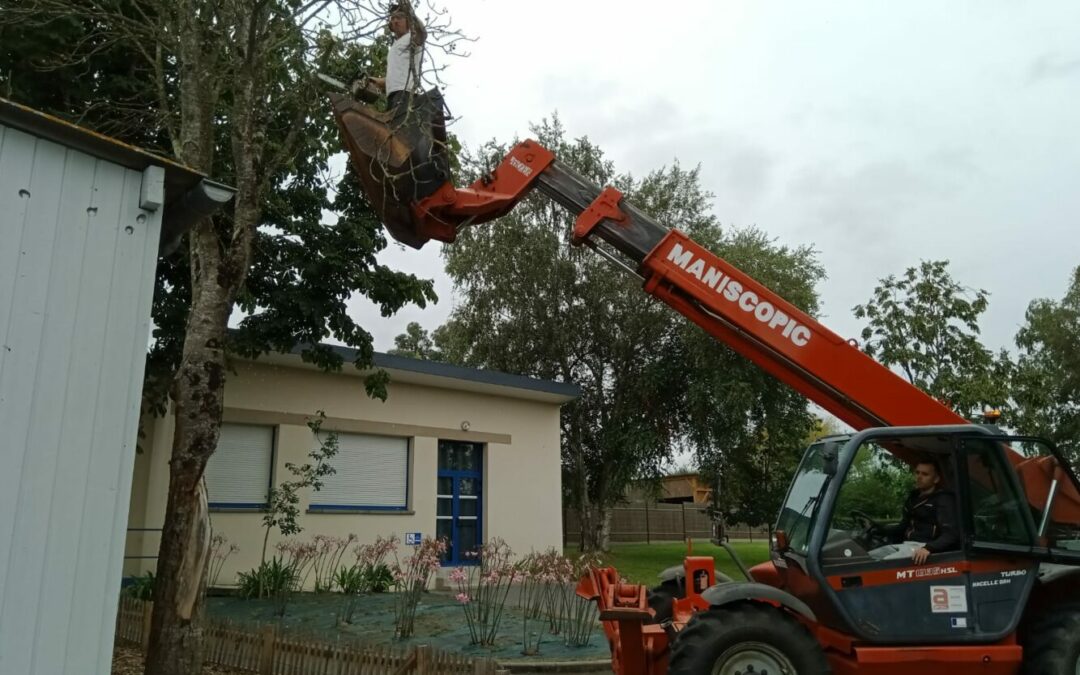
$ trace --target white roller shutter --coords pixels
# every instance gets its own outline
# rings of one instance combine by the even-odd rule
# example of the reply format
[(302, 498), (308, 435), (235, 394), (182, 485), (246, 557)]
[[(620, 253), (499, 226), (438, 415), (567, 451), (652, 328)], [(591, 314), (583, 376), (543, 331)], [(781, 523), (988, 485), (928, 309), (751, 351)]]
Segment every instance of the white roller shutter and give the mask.
[(404, 438), (341, 433), (338, 437), (339, 452), (330, 462), (336, 470), (335, 474), (327, 477), (321, 490), (312, 494), (311, 505), (317, 507), (341, 507), (387, 509), (405, 509), (407, 505), (408, 439)]
[(265, 504), (271, 476), (274, 428), (269, 426), (244, 425), (227, 423), (222, 425), (218, 448), (208, 461), (206, 475), (209, 503), (216, 505), (247, 505), (252, 506)]

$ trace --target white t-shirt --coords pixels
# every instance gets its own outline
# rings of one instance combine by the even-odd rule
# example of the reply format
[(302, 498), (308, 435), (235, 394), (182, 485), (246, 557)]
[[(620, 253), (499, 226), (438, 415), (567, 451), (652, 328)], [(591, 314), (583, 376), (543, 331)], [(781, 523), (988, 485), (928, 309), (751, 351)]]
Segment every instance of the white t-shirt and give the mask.
[(411, 42), (412, 36), (407, 32), (392, 43), (389, 49), (385, 82), (385, 87), (387, 95), (394, 92), (415, 89), (420, 81), (421, 64), (423, 56), (423, 48), (413, 49)]

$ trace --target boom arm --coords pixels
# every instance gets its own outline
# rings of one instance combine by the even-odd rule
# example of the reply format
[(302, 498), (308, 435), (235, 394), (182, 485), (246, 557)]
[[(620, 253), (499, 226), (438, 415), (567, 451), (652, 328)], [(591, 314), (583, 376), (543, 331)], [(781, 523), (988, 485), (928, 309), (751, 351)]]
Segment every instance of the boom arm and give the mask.
[[(414, 228), (419, 238), (452, 241), (462, 227), (491, 220), (505, 214), (535, 188), (577, 216), (573, 242), (591, 247), (644, 279), (644, 290), (695, 322), (710, 334), (856, 429), (878, 426), (953, 424), (967, 422), (952, 410), (897, 375), (729, 263), (696, 244), (682, 232), (662, 226), (624, 200), (615, 188), (599, 189), (554, 158), (553, 153), (530, 139), (516, 145), (493, 172), (466, 188), (456, 189), (449, 183), (413, 206)], [(605, 241), (623, 257), (613, 256), (596, 242)]]

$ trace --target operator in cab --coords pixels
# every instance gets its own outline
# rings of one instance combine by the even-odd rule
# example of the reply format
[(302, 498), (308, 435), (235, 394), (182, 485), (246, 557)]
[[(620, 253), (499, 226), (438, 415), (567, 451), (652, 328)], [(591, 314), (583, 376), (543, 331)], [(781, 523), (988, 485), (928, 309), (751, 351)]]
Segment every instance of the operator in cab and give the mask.
[(408, 0), (403, 0), (391, 9), (388, 21), (388, 29), (393, 37), (387, 56), (387, 70), (384, 78), (369, 78), (369, 82), (386, 93), (389, 111), (395, 111), (408, 104), (408, 94), (420, 88), (423, 53), (427, 35), (424, 25), (415, 14)]
[(902, 519), (896, 525), (881, 527), (881, 533), (893, 543), (915, 544), (910, 556), (916, 565), (924, 564), (931, 554), (958, 549), (960, 540), (954, 493), (942, 485), (943, 473), (937, 460), (928, 457), (919, 461), (914, 468), (915, 488), (904, 503)]

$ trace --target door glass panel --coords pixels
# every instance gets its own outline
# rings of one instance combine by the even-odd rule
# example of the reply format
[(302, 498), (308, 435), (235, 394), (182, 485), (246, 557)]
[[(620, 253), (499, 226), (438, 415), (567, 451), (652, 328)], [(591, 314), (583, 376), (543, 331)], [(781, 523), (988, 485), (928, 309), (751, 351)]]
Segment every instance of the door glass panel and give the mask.
[(453, 441), (439, 441), (439, 471), (462, 471), (479, 473), (482, 469), (482, 444)]
[(453, 502), (452, 498), (438, 498), (437, 515), (442, 516), (448, 517), (453, 515)]
[(453, 530), (452, 532), (453, 521), (449, 519), (438, 519), (436, 525), (436, 538), (445, 540), (447, 543), (447, 547), (444, 560), (454, 560), (453, 539)]
[(459, 503), (459, 515), (462, 517), (474, 517), (478, 515), (478, 506), (479, 500), (476, 499), (462, 498)]
[(473, 478), (461, 478), (459, 485), (459, 494), (462, 496), (479, 496), (479, 490), (480, 480)]
[(438, 477), (437, 494), (443, 496), (453, 496), (453, 479), (449, 477)]
[(820, 497), (827, 477), (824, 471), (824, 462), (822, 456), (823, 444), (815, 444), (808, 449), (793, 480), (783, 507), (777, 522), (777, 529), (784, 531), (788, 535), (790, 549), (794, 552), (805, 555), (808, 547), (810, 535), (819, 506)]
[(459, 520), (457, 529), (458, 531), (458, 546), (460, 551), (463, 555), (472, 551), (476, 550), (479, 544), (478, 535), (478, 520)]
[(974, 541), (986, 543), (1029, 545), (1033, 543), (1033, 535), (1023, 512), (1028, 508), (1026, 498), (1016, 490), (1008, 472), (1013, 470), (1005, 465), (1004, 447), (999, 441), (972, 439), (965, 443), (965, 461), (968, 477), (968, 509), (972, 519)]
[(845, 564), (883, 560), (894, 554), (905, 555), (910, 560), (910, 552), (904, 553), (890, 545), (900, 543), (905, 538), (900, 526), (904, 504), (914, 486), (911, 468), (878, 444), (870, 442), (860, 446), (844, 478), (833, 510), (825, 543), (822, 550), (822, 564)]

